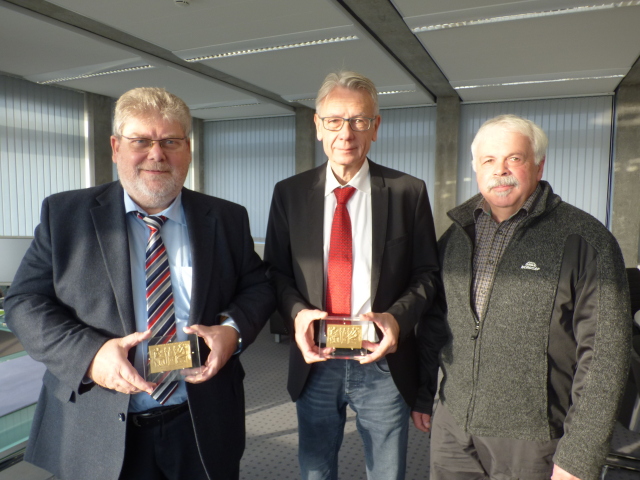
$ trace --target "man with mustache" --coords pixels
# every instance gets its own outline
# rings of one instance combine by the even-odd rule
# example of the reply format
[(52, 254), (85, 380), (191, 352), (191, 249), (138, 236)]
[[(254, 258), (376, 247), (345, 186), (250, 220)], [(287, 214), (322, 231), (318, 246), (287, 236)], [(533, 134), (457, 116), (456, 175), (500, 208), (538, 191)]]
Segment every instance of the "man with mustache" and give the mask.
[(444, 376), (440, 388), (440, 402), (434, 414), (431, 443), (431, 480), (519, 479), (524, 480), (598, 480), (615, 420), (617, 405), (627, 380), (630, 331), (629, 299), (623, 259), (615, 238), (592, 216), (562, 201), (542, 178), (548, 140), (543, 130), (531, 121), (509, 114), (488, 120), (478, 131), (471, 148), (480, 193), (448, 213), (453, 223), (439, 241), (445, 295), (429, 315), (446, 316), (452, 336), (440, 354)]
[[(244, 422), (243, 372), (238, 354), (250, 345), (275, 307), (275, 298), (261, 261), (255, 253), (246, 210), (241, 206), (182, 188), (191, 162), (190, 140), (191, 114), (183, 100), (160, 88), (138, 88), (125, 93), (116, 104), (111, 145), (120, 181), (82, 190), (59, 193), (45, 199), (34, 240), (17, 273), (6, 304), (7, 322), (31, 356), (47, 367), (24, 459), (54, 473), (60, 479), (210, 480), (237, 479), (245, 441)], [(189, 333), (198, 337), (201, 368), (182, 371), (174, 364), (171, 375), (145, 376), (145, 365), (151, 365), (152, 349), (147, 342), (161, 345), (186, 340)], [(170, 359), (171, 348), (165, 348), (160, 354)]]

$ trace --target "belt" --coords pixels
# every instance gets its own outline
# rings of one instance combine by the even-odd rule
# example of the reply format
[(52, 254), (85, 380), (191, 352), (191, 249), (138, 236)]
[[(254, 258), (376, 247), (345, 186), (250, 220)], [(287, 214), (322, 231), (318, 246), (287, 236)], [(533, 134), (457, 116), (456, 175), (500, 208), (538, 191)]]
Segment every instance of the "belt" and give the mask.
[(129, 414), (129, 421), (134, 425), (138, 427), (149, 427), (161, 424), (170, 421), (182, 413), (189, 410), (188, 401), (181, 404), (156, 408), (143, 412)]

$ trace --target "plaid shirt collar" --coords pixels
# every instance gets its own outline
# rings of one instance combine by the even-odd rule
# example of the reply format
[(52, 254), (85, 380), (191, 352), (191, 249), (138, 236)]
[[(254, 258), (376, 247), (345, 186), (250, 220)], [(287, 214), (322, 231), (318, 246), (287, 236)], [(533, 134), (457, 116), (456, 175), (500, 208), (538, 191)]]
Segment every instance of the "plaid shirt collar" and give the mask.
[[(523, 216), (527, 216), (533, 209), (542, 192), (542, 185), (539, 183), (534, 191), (528, 198), (519, 210), (509, 217), (506, 221), (512, 220), (517, 215), (523, 212)], [(483, 213), (491, 218), (491, 207), (485, 199), (481, 197), (473, 213), (475, 222), (477, 223), (479, 216)]]

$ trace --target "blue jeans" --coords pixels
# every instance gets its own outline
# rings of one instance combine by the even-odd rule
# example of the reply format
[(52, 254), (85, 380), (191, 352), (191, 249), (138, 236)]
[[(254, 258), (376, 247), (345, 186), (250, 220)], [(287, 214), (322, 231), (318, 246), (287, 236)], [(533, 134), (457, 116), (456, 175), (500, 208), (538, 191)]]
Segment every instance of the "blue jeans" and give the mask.
[(371, 480), (403, 480), (405, 475), (410, 409), (396, 388), (385, 360), (373, 364), (361, 365), (356, 360), (331, 360), (314, 364), (304, 390), (297, 402), (299, 441), (299, 459), (302, 480), (338, 480), (338, 454), (343, 438), (347, 404), (356, 412), (356, 425), (364, 444), (367, 478)]

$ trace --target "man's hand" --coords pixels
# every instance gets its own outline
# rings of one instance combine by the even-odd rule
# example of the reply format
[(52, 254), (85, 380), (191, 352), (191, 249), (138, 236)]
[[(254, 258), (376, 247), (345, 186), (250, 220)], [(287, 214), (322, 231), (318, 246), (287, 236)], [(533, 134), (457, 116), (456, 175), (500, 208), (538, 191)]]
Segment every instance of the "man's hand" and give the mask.
[[(321, 351), (314, 341), (314, 334), (313, 321), (319, 319), (325, 318), (328, 314), (319, 310), (302, 309), (296, 316), (294, 320), (295, 340), (303, 356), (306, 363), (313, 363), (327, 360), (321, 356)], [(326, 351), (332, 351), (328, 347)]]
[(360, 316), (360, 320), (367, 321), (374, 321), (382, 332), (383, 336), (382, 340), (378, 343), (367, 341), (362, 342), (362, 346), (373, 353), (364, 356), (360, 361), (361, 364), (373, 363), (383, 358), (388, 354), (396, 351), (400, 330), (400, 328), (394, 316), (388, 313), (376, 313), (370, 312)]
[(137, 332), (124, 337), (108, 340), (99, 350), (88, 368), (87, 375), (93, 382), (105, 388), (128, 394), (134, 394), (142, 392), (152, 393), (155, 385), (144, 380), (129, 361), (127, 357), (129, 350), (145, 340), (149, 339), (151, 335), (151, 330), (144, 332)]
[(184, 332), (188, 334), (195, 334), (202, 338), (211, 350), (204, 366), (200, 369), (199, 373), (185, 376), (184, 380), (195, 384), (204, 382), (216, 375), (238, 348), (239, 333), (232, 326), (218, 325), (214, 326), (192, 325), (183, 328)]
[(431, 415), (418, 412), (412, 410), (411, 416), (415, 426), (420, 430), (425, 433), (429, 433), (431, 429)]
[(579, 478), (569, 473), (556, 465), (554, 465), (553, 471), (552, 473), (551, 480), (580, 480)]

